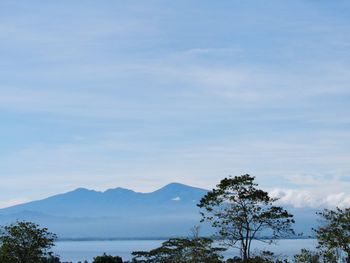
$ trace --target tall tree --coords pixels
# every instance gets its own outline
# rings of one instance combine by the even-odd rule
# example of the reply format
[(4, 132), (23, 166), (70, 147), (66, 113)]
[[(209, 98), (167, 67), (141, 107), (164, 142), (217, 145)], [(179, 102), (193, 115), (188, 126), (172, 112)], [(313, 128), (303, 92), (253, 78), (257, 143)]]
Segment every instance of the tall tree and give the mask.
[(337, 208), (334, 210), (325, 209), (323, 212), (318, 213), (321, 217), (323, 221), (323, 225), (316, 229), (315, 230), (317, 238), (319, 245), (319, 247), (328, 250), (338, 250), (342, 251), (345, 255), (345, 259), (347, 263), (350, 263), (350, 208), (341, 209)]
[(0, 240), (0, 262), (5, 263), (36, 263), (47, 262), (47, 261), (55, 258), (50, 250), (50, 249), (54, 244), (54, 240), (56, 239), (56, 235), (48, 231), (48, 228), (40, 228), (38, 225), (31, 222), (21, 221), (7, 226), (6, 226), (1, 229)]
[[(287, 235), (294, 234), (292, 224), (294, 223), (293, 216), (281, 207), (272, 205), (277, 199), (270, 197), (267, 192), (259, 189), (254, 181), (255, 178), (247, 174), (240, 176), (225, 178), (218, 184), (216, 188), (206, 194), (200, 201), (198, 205), (202, 210), (202, 221), (207, 221), (211, 222), (212, 226), (218, 230), (217, 234), (228, 246), (239, 248), (241, 253), (242, 262), (247, 262), (251, 256), (251, 246), (253, 240), (257, 240), (270, 243), (276, 239)], [(267, 235), (270, 239), (264, 239)]]

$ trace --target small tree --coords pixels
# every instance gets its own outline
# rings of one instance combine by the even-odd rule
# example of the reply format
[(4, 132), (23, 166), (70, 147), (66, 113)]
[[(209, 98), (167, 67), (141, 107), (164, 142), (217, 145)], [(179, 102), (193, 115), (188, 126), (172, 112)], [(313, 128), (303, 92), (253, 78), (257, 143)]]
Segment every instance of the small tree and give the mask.
[(334, 251), (312, 251), (305, 249), (301, 249), (300, 253), (294, 256), (294, 263), (337, 263), (336, 254), (332, 252)]
[(315, 230), (319, 246), (319, 248), (325, 249), (331, 251), (340, 250), (345, 256), (346, 263), (350, 263), (350, 208), (341, 209), (336, 207), (336, 210), (330, 210), (326, 209), (322, 212), (318, 213), (322, 218), (324, 224)]
[[(249, 263), (288, 263), (290, 262), (286, 259), (279, 259), (273, 252), (269, 251), (261, 251), (259, 255), (250, 256), (252, 257), (249, 259)], [(226, 260), (226, 263), (238, 263), (242, 262), (242, 258), (235, 256), (236, 257)]]
[(320, 254), (317, 252), (311, 251), (306, 249), (302, 249), (299, 254), (295, 255), (294, 258), (294, 262), (297, 263), (319, 263), (320, 261)]
[(148, 252), (142, 251), (138, 251), (131, 253), (134, 257), (132, 262), (145, 263), (213, 263), (217, 263), (221, 262), (221, 256), (219, 253), (225, 250), (224, 248), (213, 247), (213, 240), (209, 238), (198, 238), (200, 237), (192, 239), (186, 238), (172, 238), (167, 241), (163, 242), (161, 247), (152, 250)]
[[(217, 188), (210, 191), (201, 199), (198, 205), (202, 210), (202, 221), (206, 220), (212, 223), (212, 226), (218, 229), (217, 235), (222, 238), (223, 242), (228, 245), (240, 249), (242, 262), (247, 262), (251, 257), (251, 245), (253, 240), (257, 240), (270, 243), (275, 239), (288, 235), (293, 234), (292, 224), (294, 223), (293, 216), (281, 207), (272, 205), (277, 199), (271, 198), (266, 191), (258, 189), (253, 177), (247, 174), (240, 176), (232, 177), (223, 179), (217, 186)], [(270, 239), (264, 239), (267, 235)]]
[(50, 252), (50, 253), (47, 257), (42, 260), (42, 263), (61, 263), (60, 258), (58, 256), (54, 255)]
[(7, 226), (6, 226), (1, 229), (0, 240), (0, 258), (2, 263), (36, 263), (47, 262), (56, 258), (53, 256), (51, 251), (49, 251), (52, 246), (54, 246), (54, 240), (56, 239), (56, 235), (48, 231), (48, 228), (40, 228), (38, 225), (31, 222), (21, 221)]
[(105, 253), (101, 256), (98, 256), (94, 258), (93, 263), (123, 263), (123, 262), (122, 258), (118, 256), (114, 256), (108, 255)]

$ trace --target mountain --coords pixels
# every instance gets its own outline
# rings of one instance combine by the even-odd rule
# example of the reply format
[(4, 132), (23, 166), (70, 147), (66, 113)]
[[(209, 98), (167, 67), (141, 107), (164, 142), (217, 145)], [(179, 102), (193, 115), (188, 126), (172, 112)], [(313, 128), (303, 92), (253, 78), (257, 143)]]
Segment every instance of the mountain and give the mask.
[[(103, 192), (79, 188), (73, 191), (57, 195), (41, 200), (26, 203), (6, 208), (0, 210), (0, 224), (5, 224), (19, 220), (30, 220), (48, 228), (53, 232), (57, 233), (60, 238), (151, 238), (177, 236), (184, 236), (188, 235), (192, 227), (199, 224), (200, 219), (199, 210), (196, 205), (207, 192), (207, 190), (193, 187), (178, 183), (171, 183), (153, 192), (147, 193), (141, 193), (122, 188), (109, 189)], [(288, 207), (288, 210), (295, 214), (298, 223), (296, 228), (298, 232), (309, 233), (311, 228), (315, 223), (314, 211), (309, 208), (300, 209)], [(208, 225), (202, 225), (202, 234), (209, 234), (213, 232)]]
[(41, 200), (18, 205), (3, 209), (0, 209), (0, 214), (6, 214), (17, 213), (23, 211), (32, 211), (57, 216), (84, 217), (97, 217), (131, 215), (152, 215), (166, 212), (178, 214), (178, 209), (185, 210), (195, 208), (197, 203), (207, 190), (192, 187), (177, 183), (171, 183), (156, 191), (149, 193), (140, 193), (127, 189), (121, 188), (109, 189), (103, 192), (96, 191), (83, 188), (79, 188), (73, 191), (57, 195)]
[(122, 188), (109, 189), (103, 192), (79, 188), (73, 191), (53, 196), (45, 199), (0, 209), (0, 223), (4, 224), (18, 220), (30, 220), (45, 226), (63, 238), (96, 238), (126, 238), (165, 237), (177, 235), (188, 235), (190, 228), (198, 224), (200, 219), (198, 209), (196, 205), (202, 196), (204, 196), (207, 190), (176, 183), (171, 183), (156, 191), (149, 193), (141, 193)]

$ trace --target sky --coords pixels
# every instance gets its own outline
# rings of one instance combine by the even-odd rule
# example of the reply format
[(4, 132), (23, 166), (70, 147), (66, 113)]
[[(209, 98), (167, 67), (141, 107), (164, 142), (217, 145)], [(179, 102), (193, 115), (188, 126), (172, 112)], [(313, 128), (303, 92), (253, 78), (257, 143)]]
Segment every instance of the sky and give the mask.
[(108, 0), (96, 1), (81, 0), (41, 1), (1, 0), (0, 8), (0, 208), (40, 198), (82, 187), (99, 190), (118, 187), (124, 187), (144, 192), (152, 191), (171, 182), (179, 182), (208, 189), (213, 188), (223, 178), (229, 175), (252, 174), (260, 187), (281, 198), (281, 202), (299, 206), (350, 206), (350, 2), (345, 0), (295, 0), (243, 1), (239, 0), (117, 1)]

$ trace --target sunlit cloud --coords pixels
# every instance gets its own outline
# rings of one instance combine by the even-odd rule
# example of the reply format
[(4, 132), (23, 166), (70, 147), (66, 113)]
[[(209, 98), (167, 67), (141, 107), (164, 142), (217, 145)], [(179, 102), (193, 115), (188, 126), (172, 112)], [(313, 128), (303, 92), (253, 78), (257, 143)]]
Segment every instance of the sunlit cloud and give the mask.
[(279, 198), (278, 203), (287, 205), (291, 205), (298, 208), (302, 207), (323, 208), (330, 208), (339, 207), (341, 208), (350, 206), (350, 194), (343, 192), (338, 193), (334, 194), (331, 193), (327, 194), (315, 193), (311, 190), (295, 190), (279, 189), (275, 189), (270, 192), (271, 196), (276, 197), (274, 198)]

